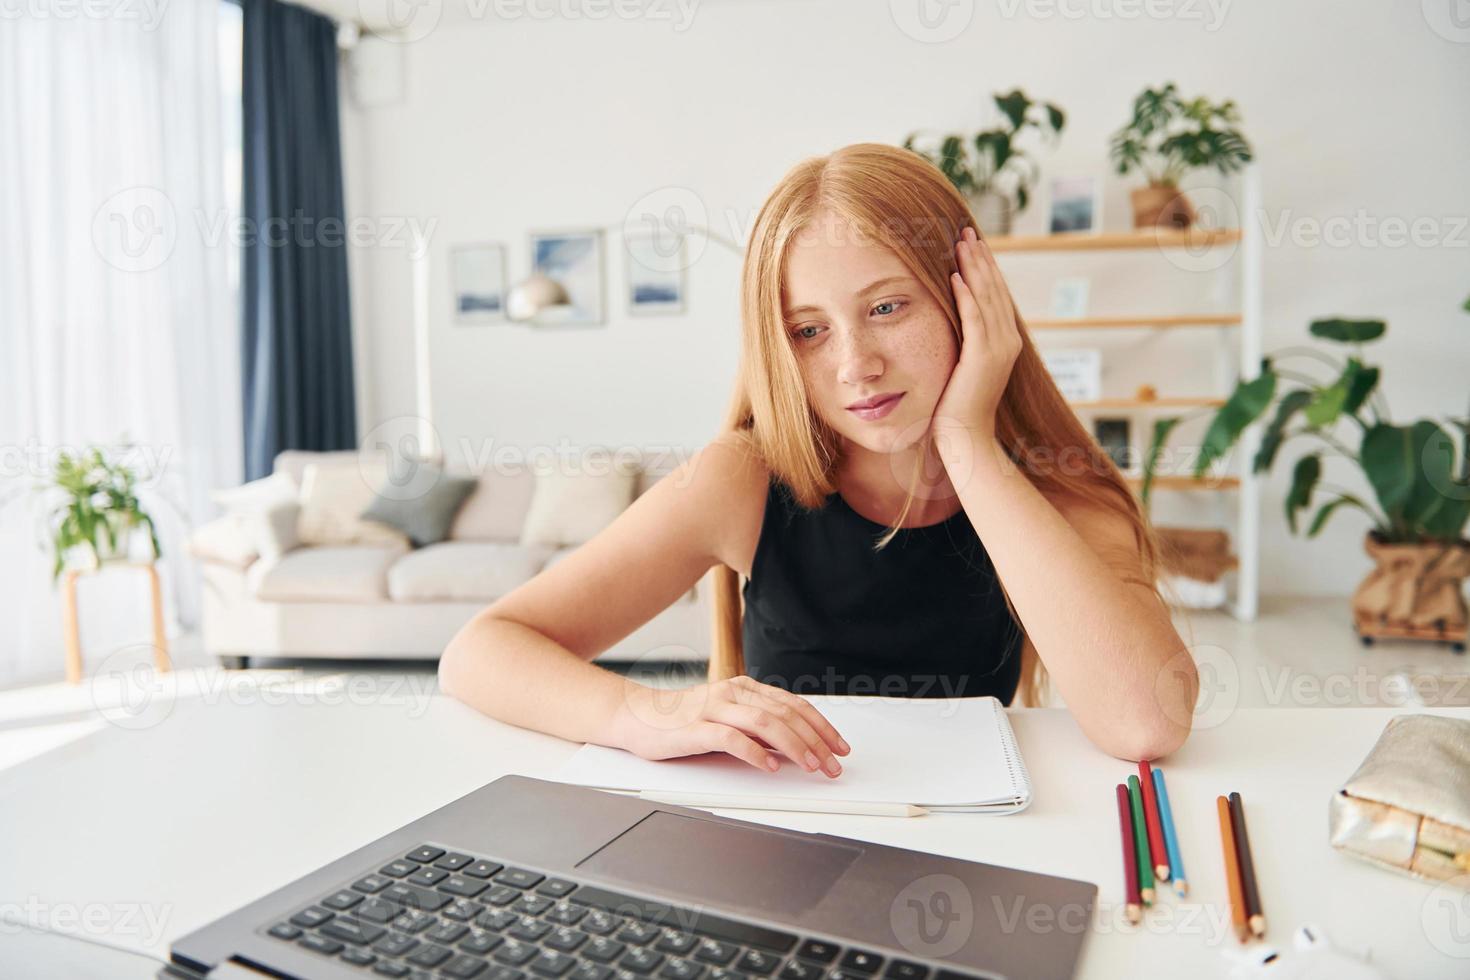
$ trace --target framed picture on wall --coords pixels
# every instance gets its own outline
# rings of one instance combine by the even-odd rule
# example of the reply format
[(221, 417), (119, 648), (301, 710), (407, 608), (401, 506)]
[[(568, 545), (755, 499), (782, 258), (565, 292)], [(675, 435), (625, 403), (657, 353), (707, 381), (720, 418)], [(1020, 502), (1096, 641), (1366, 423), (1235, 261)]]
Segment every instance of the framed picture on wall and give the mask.
[(1063, 396), (1070, 402), (1090, 402), (1099, 400), (1101, 389), (1101, 350), (1094, 348), (1046, 348), (1039, 351), (1045, 365)]
[(1090, 279), (1086, 277), (1069, 277), (1057, 279), (1053, 284), (1050, 299), (1050, 317), (1061, 319), (1086, 317), (1087, 310)]
[(1053, 178), (1048, 182), (1048, 230), (1052, 233), (1098, 233), (1102, 224), (1101, 216), (1100, 183), (1095, 176), (1081, 176)]
[(1123, 417), (1115, 417), (1109, 418), (1099, 417), (1094, 420), (1094, 435), (1098, 443), (1113, 460), (1118, 467), (1126, 472), (1133, 468), (1133, 460), (1130, 419)]
[(538, 326), (597, 326), (605, 323), (604, 302), (603, 235), (600, 229), (532, 232), (529, 237), (533, 273), (539, 273), (559, 283), (567, 293), (568, 303), (543, 310), (531, 321)]
[(462, 324), (479, 324), (495, 322), (508, 322), (505, 312), (506, 274), (504, 245), (496, 243), (458, 245), (451, 249), (451, 272), (455, 322)]
[(635, 315), (679, 314), (685, 312), (684, 237), (653, 234), (624, 235), (628, 313)]

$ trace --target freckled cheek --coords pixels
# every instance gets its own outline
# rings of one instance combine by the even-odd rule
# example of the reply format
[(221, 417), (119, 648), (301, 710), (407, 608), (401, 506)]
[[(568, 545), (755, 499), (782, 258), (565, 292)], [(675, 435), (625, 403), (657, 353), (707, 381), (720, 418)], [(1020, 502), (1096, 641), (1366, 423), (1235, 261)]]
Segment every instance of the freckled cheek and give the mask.
[(895, 370), (912, 383), (931, 390), (936, 396), (946, 383), (958, 359), (958, 346), (945, 325), (941, 328), (910, 332), (896, 339), (890, 355), (890, 370)]

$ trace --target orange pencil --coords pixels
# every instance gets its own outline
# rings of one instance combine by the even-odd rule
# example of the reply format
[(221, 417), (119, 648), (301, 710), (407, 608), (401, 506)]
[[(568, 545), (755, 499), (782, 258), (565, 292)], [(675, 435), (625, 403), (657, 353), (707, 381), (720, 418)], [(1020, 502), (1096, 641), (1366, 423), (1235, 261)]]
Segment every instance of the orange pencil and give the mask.
[(1229, 893), (1232, 926), (1239, 942), (1246, 942), (1249, 933), (1235, 842), (1229, 800), (1221, 795), (1217, 801), (1224, 864)]

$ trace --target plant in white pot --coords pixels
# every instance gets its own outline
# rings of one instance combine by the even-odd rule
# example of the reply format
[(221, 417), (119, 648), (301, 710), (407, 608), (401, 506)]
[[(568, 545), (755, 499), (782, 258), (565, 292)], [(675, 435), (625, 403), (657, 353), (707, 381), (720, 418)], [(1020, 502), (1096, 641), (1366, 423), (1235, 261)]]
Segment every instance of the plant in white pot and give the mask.
[(1132, 119), (1113, 134), (1109, 153), (1121, 176), (1136, 168), (1145, 174), (1149, 184), (1130, 193), (1135, 228), (1161, 227), (1188, 229), (1197, 217), (1187, 197), (1178, 189), (1178, 181), (1192, 169), (1214, 167), (1226, 176), (1237, 171), (1253, 158), (1250, 145), (1234, 125), (1240, 121), (1237, 108), (1231, 99), (1216, 105), (1201, 97), (1187, 100), (1181, 98), (1172, 81), (1159, 90), (1145, 89), (1134, 101)]
[(94, 569), (106, 562), (127, 560), (131, 555), (134, 538), (141, 532), (146, 531), (153, 558), (161, 555), (154, 522), (139, 501), (137, 490), (141, 475), (127, 465), (109, 460), (100, 448), (93, 447), (76, 454), (64, 451), (58, 454), (48, 487), (59, 492), (60, 500), (51, 511), (49, 525), (52, 548), (54, 553), (53, 576), (59, 577), (68, 564), (80, 563)]
[(1039, 178), (1039, 166), (1018, 143), (1026, 130), (1034, 130), (1055, 145), (1066, 122), (1063, 110), (1051, 103), (1032, 102), (1019, 88), (1007, 93), (993, 94), (994, 103), (1004, 123), (969, 137), (962, 133), (941, 135), (936, 147), (918, 148), (919, 131), (907, 136), (902, 145), (932, 162), (970, 202), (982, 235), (1009, 235), (1014, 217), (1028, 206), (1031, 184)]
[[(1309, 328), (1315, 338), (1352, 345), (1354, 352), (1343, 361), (1315, 348), (1291, 347), (1263, 360), (1259, 376), (1240, 383), (1212, 417), (1192, 469), (1197, 478), (1234, 446), (1248, 425), (1272, 412), (1251, 467), (1256, 472), (1270, 471), (1284, 443), (1301, 438), (1313, 441), (1313, 449), (1296, 460), (1284, 507), (1291, 533), (1298, 533), (1298, 516), (1320, 502), (1305, 533), (1314, 538), (1335, 512), (1344, 507), (1360, 510), (1371, 522), (1364, 548), (1377, 565), (1352, 595), (1354, 626), (1366, 645), (1379, 637), (1437, 640), (1463, 652), (1467, 638), (1467, 608), (1462, 586), (1470, 571), (1470, 542), (1464, 536), (1470, 501), (1470, 418), (1446, 418), (1448, 429), (1431, 418), (1393, 425), (1378, 387), (1380, 368), (1363, 363), (1361, 345), (1384, 335), (1384, 321), (1333, 318), (1314, 321)], [(1324, 457), (1348, 459), (1360, 469), (1377, 499), (1372, 502), (1322, 479)], [(1152, 442), (1144, 457), (1142, 495), (1146, 503), (1160, 455), (1174, 427), (1194, 413), (1156, 420)], [(1280, 366), (1295, 357), (1329, 368), (1330, 376), (1324, 379)], [(1458, 428), (1462, 442), (1458, 450), (1449, 430)], [(1295, 385), (1283, 391), (1281, 381)]]

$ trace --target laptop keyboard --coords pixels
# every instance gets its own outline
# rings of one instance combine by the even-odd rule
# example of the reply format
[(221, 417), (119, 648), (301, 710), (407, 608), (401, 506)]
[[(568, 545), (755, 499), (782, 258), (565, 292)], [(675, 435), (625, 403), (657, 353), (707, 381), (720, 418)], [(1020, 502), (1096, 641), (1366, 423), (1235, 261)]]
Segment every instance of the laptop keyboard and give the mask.
[(963, 980), (967, 975), (883, 955), (674, 905), (643, 899), (426, 843), (327, 894), (284, 920), (262, 926), (267, 935), (361, 970), (366, 977), (473, 980)]

